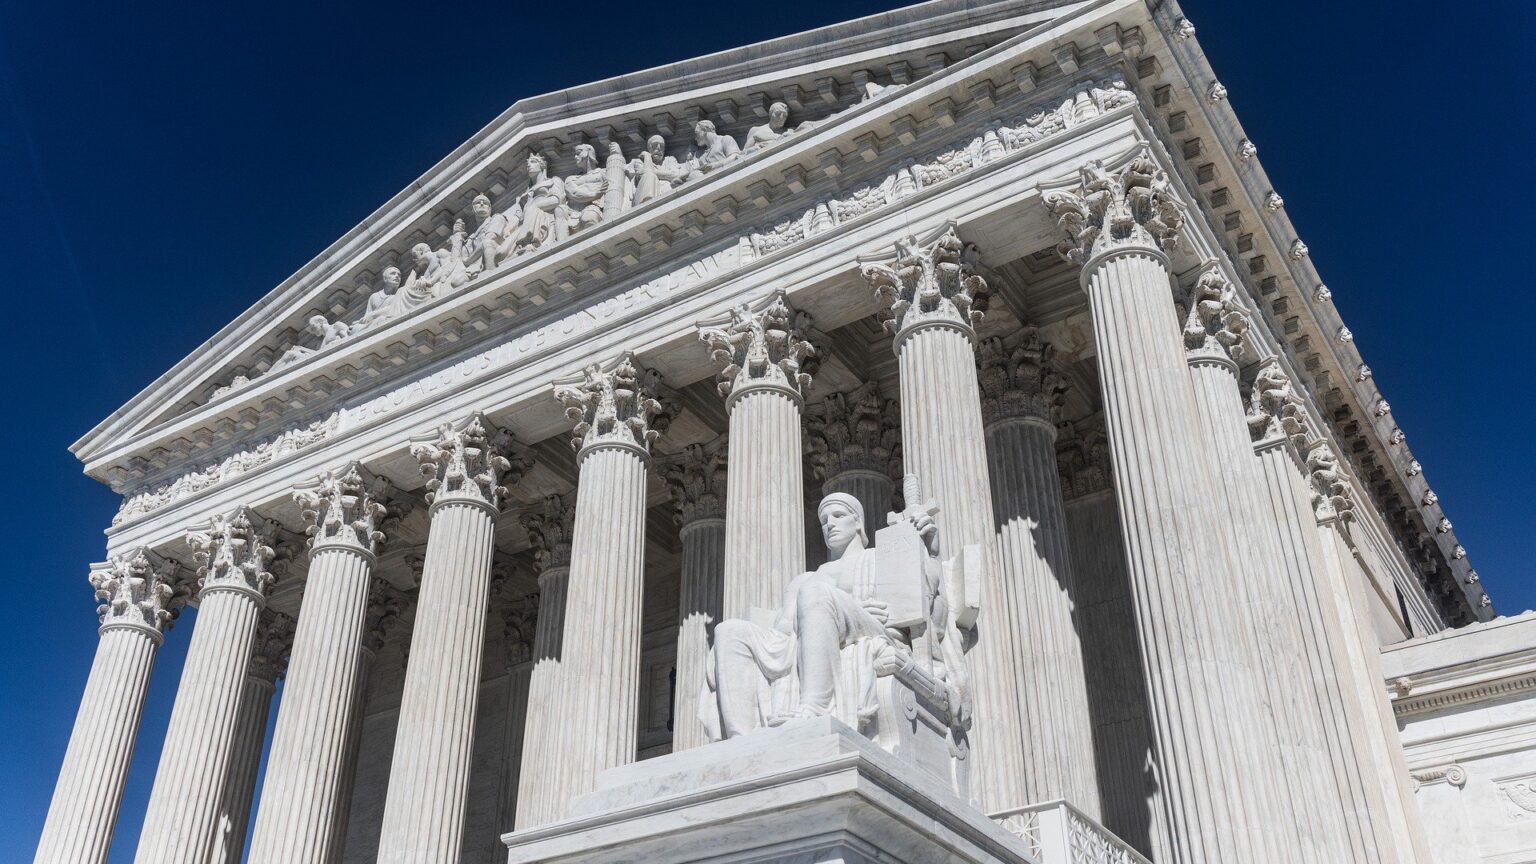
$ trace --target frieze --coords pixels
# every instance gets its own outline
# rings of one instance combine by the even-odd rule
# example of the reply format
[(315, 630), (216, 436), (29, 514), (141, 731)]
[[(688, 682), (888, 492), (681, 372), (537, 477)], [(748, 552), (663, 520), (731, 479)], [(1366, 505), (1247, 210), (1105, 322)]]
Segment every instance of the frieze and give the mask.
[(1022, 113), (988, 127), (961, 145), (948, 145), (929, 157), (904, 163), (879, 182), (862, 185), (848, 194), (819, 201), (798, 217), (739, 235), (705, 256), (620, 293), (470, 355), (448, 367), (352, 405), (336, 409), (326, 417), (276, 435), (224, 459), (151, 488), (128, 495), (113, 521), (114, 526), (143, 516), (285, 456), (401, 410), (491, 370), (509, 367), (531, 354), (569, 344), (623, 314), (657, 305), (673, 294), (892, 205), (911, 194), (964, 174), (1116, 109), (1136, 103), (1136, 97), (1122, 79), (1092, 83), (1050, 108)]

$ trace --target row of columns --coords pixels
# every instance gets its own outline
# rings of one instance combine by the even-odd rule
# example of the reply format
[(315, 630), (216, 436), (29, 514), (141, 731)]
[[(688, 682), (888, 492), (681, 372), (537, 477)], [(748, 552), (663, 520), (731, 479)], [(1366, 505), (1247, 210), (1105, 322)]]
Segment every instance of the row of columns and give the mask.
[[(1159, 811), (1149, 821), (1160, 860), (1183, 862), (1311, 860), (1402, 861), (1400, 802), (1376, 759), (1384, 731), (1341, 670), (1352, 651), (1336, 553), (1306, 518), (1319, 482), (1318, 447), (1267, 385), (1244, 411), (1231, 352), (1242, 343), (1242, 321), (1217, 280), (1201, 276), (1180, 336), (1165, 248), (1182, 220), (1154, 161), (1142, 154), (1119, 171), (1087, 170), (1082, 186), (1045, 194), (1069, 236), (1061, 251), (1080, 266), (1094, 326), (1114, 488), (1144, 678)], [(892, 256), (860, 262), (894, 335), (901, 385), (899, 446), (890, 431), (892, 406), (871, 391), (832, 398), (805, 418), (804, 395), (816, 367), (810, 319), (777, 293), (701, 326), (729, 413), (729, 445), (692, 447), (663, 464), (678, 507), (683, 543), (675, 749), (705, 743), (694, 717), (712, 623), (779, 605), (785, 585), (806, 566), (802, 458), (808, 449), (826, 490), (852, 492), (877, 521), (892, 501), (891, 467), (897, 460), (939, 507), (944, 555), (974, 543), (985, 551), (984, 607), (971, 657), (976, 722), (972, 741), (976, 804), (994, 814), (1061, 797), (1097, 816), (1100, 805), (1069, 527), (1055, 460), (1061, 385), (1049, 347), (1035, 339), (977, 342), (988, 287), (974, 269), (975, 252), (949, 227), (930, 238), (901, 240)], [(508, 801), (520, 829), (553, 821), (607, 769), (635, 759), (647, 486), (652, 443), (667, 425), (657, 377), (626, 355), (554, 387), (575, 425), (578, 477), (574, 501), (557, 496), (525, 521), (541, 567), (539, 608), (527, 676), (520, 778)], [(527, 467), (506, 434), (476, 415), (412, 443), (428, 481), (430, 530), (379, 847), (380, 862), (457, 861), (461, 846), (498, 508)], [(384, 483), (354, 464), (296, 492), (311, 533), (311, 563), (251, 851), (251, 861), (333, 861), (338, 854), (359, 716), (371, 579), (393, 499)], [(245, 507), (188, 537), (200, 560), (199, 618), (139, 847), (139, 862), (203, 862), (213, 854), (222, 813), (232, 812), (241, 711), (263, 700), (243, 693), (274, 560), (274, 526)], [(154, 649), (178, 602), (171, 566), (146, 551), (105, 565), (94, 578), (105, 598), (101, 645), (37, 860), (103, 861)]]

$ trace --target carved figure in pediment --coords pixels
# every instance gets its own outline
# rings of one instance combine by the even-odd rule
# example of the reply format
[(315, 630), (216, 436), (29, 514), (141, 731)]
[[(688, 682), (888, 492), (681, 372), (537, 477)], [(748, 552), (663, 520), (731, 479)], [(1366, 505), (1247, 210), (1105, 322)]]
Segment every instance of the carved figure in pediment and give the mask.
[(648, 139), (646, 150), (638, 157), (627, 164), (625, 171), (633, 186), (631, 198), (632, 206), (637, 206), (667, 194), (675, 187), (685, 182), (689, 175), (688, 165), (679, 163), (675, 157), (667, 155), (665, 139), (659, 135), (653, 135)]
[(515, 226), (510, 232), (511, 253), (517, 255), (526, 254), (562, 241), (568, 236), (569, 210), (565, 181), (548, 173), (548, 164), (543, 156), (535, 153), (529, 156), (527, 162), (529, 185), (508, 212), (509, 219)]
[(463, 256), (469, 273), (479, 273), (493, 271), (510, 251), (506, 244), (509, 221), (504, 214), (494, 212), (489, 197), (483, 194), (477, 194), (470, 205), (476, 221), (475, 229), (464, 241)]
[(299, 345), (290, 346), (271, 367), (272, 371), (286, 367), (326, 349), (346, 339), (352, 333), (352, 326), (344, 322), (330, 322), (322, 315), (313, 315), (308, 319), (305, 330), (319, 338), (319, 346), (315, 348)]
[(699, 120), (694, 127), (695, 144), (699, 149), (690, 158), (690, 162), (700, 174), (707, 174), (740, 157), (740, 149), (735, 140), (729, 136), (718, 133), (712, 120)]
[(749, 131), (742, 146), (743, 155), (749, 154), (765, 148), (792, 134), (787, 128), (789, 112), (786, 103), (776, 101), (770, 105), (768, 123), (752, 127)]
[(579, 173), (565, 178), (564, 186), (572, 214), (571, 234), (603, 222), (603, 202), (609, 187), (608, 175), (605, 167), (599, 166), (595, 149), (591, 144), (582, 143), (576, 146), (574, 156)]
[[(450, 248), (434, 250), (425, 242), (415, 244), (410, 250), (414, 267), (405, 280), (403, 288), (406, 292), (414, 291), (433, 298), (443, 291), (461, 287), (470, 280), (460, 252), (464, 231), (455, 229)], [(462, 221), (454, 227), (462, 229)]]

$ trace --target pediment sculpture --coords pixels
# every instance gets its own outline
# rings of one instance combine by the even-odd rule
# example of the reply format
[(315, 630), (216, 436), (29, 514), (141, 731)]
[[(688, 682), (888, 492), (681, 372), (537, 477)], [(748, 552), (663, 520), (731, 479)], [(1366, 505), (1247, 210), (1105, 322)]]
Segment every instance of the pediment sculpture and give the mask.
[[(833, 716), (942, 780), (963, 796), (968, 795), (968, 731), (972, 723), (967, 649), (974, 641), (981, 577), (981, 549), (972, 545), (946, 561), (938, 557), (937, 509), (932, 503), (891, 514), (870, 544), (860, 501), (844, 492), (824, 496), (817, 511), (829, 561), (791, 580), (778, 610), (753, 609), (748, 619), (728, 619), (716, 625), (698, 717), (711, 740), (731, 739), (799, 718)], [(907, 502), (920, 500), (915, 477), (908, 475), (904, 482)]]

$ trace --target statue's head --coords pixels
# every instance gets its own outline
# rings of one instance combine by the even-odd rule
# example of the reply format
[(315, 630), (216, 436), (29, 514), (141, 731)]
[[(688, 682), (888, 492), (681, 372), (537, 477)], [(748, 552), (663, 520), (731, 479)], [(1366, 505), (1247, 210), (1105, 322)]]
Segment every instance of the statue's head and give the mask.
[(428, 262), (432, 255), (431, 247), (426, 243), (417, 243), (411, 249), (411, 254), (418, 266), (423, 265)]
[(831, 556), (835, 558), (840, 556), (856, 538), (860, 541), (860, 547), (867, 547), (870, 543), (866, 533), (863, 506), (855, 497), (846, 493), (834, 492), (823, 497), (817, 511), (824, 541)]
[(535, 153), (530, 153), (527, 159), (526, 166), (530, 178), (537, 178), (543, 176), (547, 170), (547, 162), (541, 154)]
[(770, 121), (774, 129), (781, 128), (787, 122), (788, 114), (788, 108), (785, 103), (776, 101), (770, 105), (769, 112)]
[(595, 149), (592, 145), (584, 143), (576, 146), (574, 152), (575, 163), (583, 170), (588, 170), (596, 164), (597, 160)]
[(381, 275), (383, 285), (387, 288), (393, 289), (399, 287), (402, 280), (401, 271), (397, 266), (389, 265), (384, 268)]
[(665, 139), (660, 135), (653, 135), (648, 138), (647, 144), (647, 148), (651, 156), (658, 161), (664, 157), (666, 145)]
[(697, 146), (708, 146), (711, 137), (716, 133), (715, 126), (711, 120), (699, 120), (694, 127), (695, 142)]
[(485, 194), (477, 194), (472, 201), (472, 211), (477, 219), (483, 220), (489, 217), (492, 207), (490, 200)]
[(319, 336), (325, 336), (329, 328), (329, 321), (322, 315), (314, 315), (309, 318), (307, 324), (307, 329), (312, 333)]

